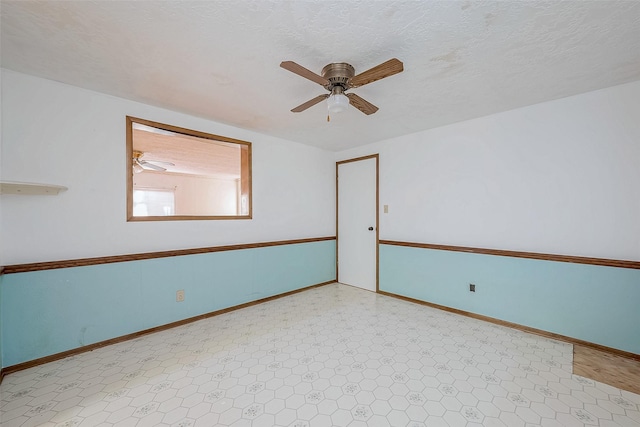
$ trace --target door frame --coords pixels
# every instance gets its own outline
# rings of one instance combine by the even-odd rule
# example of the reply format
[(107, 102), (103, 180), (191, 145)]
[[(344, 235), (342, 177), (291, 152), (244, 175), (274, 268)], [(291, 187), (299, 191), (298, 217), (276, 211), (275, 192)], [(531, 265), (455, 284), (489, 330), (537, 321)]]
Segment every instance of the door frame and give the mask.
[(339, 278), (339, 247), (338, 243), (339, 239), (339, 189), (338, 176), (339, 166), (343, 164), (366, 160), (375, 159), (376, 169), (375, 186), (376, 200), (375, 215), (376, 213), (375, 228), (376, 237), (375, 241), (376, 249), (375, 247), (376, 258), (375, 262), (376, 288), (375, 292), (379, 293), (379, 153), (338, 161), (336, 163), (336, 217), (336, 282)]

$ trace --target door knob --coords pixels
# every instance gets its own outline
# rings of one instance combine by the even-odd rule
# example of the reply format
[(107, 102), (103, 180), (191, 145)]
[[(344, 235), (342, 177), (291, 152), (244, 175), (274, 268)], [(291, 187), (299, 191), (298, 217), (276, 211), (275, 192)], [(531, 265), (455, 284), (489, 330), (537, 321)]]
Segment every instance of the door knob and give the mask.
[(368, 229), (369, 231), (373, 231), (374, 229), (374, 228), (370, 226)]

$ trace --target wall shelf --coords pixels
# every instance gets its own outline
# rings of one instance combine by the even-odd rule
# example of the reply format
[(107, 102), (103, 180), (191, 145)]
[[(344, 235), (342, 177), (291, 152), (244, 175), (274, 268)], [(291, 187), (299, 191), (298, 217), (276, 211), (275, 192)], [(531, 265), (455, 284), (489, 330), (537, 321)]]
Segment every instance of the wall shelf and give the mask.
[(63, 186), (57, 185), (33, 183), (0, 181), (0, 194), (34, 195), (57, 195), (60, 191), (65, 191), (69, 188)]

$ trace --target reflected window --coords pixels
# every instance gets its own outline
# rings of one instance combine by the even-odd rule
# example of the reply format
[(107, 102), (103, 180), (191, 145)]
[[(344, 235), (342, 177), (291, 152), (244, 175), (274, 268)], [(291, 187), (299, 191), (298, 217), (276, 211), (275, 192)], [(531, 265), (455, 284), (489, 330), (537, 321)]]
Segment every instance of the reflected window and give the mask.
[(175, 199), (173, 190), (153, 189), (134, 189), (133, 194), (133, 216), (167, 216), (175, 214)]

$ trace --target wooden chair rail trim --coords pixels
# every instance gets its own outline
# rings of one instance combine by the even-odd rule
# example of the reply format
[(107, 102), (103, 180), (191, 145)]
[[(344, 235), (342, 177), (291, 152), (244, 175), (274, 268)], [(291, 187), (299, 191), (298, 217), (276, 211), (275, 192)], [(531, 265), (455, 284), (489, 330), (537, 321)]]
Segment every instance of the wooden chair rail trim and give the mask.
[(336, 240), (335, 236), (266, 242), (199, 248), (145, 253), (100, 257), (55, 261), (10, 265), (4, 266), (0, 271), (4, 274), (20, 273), (65, 268), (86, 266), (133, 261), (146, 260), (150, 259), (217, 252), (249, 249), (317, 242), (323, 241)]
[(484, 321), (494, 324), (541, 336), (546, 338), (594, 349), (611, 354), (633, 360), (640, 361), (640, 354), (633, 353), (578, 339), (514, 323), (483, 315), (470, 312), (408, 297), (384, 291), (378, 291), (379, 294), (438, 309), (460, 315)]
[(36, 359), (5, 367), (0, 370), (0, 384), (3, 377), (12, 373), (51, 362), (63, 359), (67, 357), (80, 354), (91, 351), (110, 345), (138, 338), (145, 335), (174, 328), (180, 326), (226, 313), (277, 299), (337, 282), (334, 280), (324, 282), (320, 283), (253, 301), (207, 313), (151, 328), (95, 343)]
[(582, 264), (635, 269), (640, 269), (640, 261), (618, 260), (612, 259), (594, 258), (574, 256), (549, 254), (503, 250), (467, 247), (453, 246), (434, 244), (409, 242), (386, 240), (380, 240), (379, 244), (438, 250), (462, 252), (491, 255), (542, 260)]

